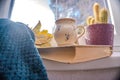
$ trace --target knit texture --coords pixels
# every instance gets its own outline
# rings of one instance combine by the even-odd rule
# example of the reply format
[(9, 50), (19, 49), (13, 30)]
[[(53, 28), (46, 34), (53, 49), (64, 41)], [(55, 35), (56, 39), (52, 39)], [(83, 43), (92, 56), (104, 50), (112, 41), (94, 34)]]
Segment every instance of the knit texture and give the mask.
[(25, 24), (11, 21), (12, 20), (4, 19), (0, 19), (0, 80), (48, 80), (47, 74), (44, 66), (42, 62), (42, 60), (38, 51), (36, 47), (35, 46), (34, 42), (35, 40), (33, 32), (28, 28)]

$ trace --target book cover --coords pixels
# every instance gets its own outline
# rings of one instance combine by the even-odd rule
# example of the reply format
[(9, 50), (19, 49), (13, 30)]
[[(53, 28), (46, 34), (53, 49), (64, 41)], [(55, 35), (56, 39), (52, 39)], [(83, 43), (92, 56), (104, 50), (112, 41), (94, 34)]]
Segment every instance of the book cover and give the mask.
[(112, 54), (112, 47), (108, 45), (88, 45), (86, 46), (72, 46), (56, 47), (40, 48), (38, 47), (39, 52), (42, 58), (45, 59), (56, 61), (64, 63), (75, 63), (89, 61), (98, 59), (108, 57)]

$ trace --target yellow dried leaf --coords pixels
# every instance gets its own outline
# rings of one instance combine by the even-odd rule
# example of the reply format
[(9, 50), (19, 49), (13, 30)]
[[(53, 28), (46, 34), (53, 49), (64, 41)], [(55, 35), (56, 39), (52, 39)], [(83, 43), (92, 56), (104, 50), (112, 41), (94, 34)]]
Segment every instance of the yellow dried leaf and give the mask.
[(34, 28), (33, 27), (33, 31), (36, 35), (37, 34), (40, 32), (41, 27), (41, 23), (40, 20)]

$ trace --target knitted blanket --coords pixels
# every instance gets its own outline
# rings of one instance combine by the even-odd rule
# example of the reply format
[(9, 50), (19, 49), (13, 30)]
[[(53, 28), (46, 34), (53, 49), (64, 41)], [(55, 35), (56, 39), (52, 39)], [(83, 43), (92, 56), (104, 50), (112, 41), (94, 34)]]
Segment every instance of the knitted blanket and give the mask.
[(0, 19), (0, 80), (48, 80), (47, 74), (44, 66), (42, 62), (41, 58), (37, 49), (35, 46), (34, 42), (35, 40), (33, 32), (28, 28), (25, 24), (11, 21), (12, 20), (4, 19)]

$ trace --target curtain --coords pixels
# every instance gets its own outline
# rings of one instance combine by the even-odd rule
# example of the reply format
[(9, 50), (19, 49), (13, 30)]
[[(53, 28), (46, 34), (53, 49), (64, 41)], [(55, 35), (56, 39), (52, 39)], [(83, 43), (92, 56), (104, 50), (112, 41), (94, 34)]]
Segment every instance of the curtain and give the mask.
[(16, 0), (11, 0), (9, 10), (8, 14), (8, 18), (12, 17), (11, 16), (12, 10), (14, 5), (14, 1)]
[(108, 0), (106, 1), (110, 4), (108, 4), (110, 9), (110, 13), (112, 18), (112, 21), (114, 25), (116, 33), (114, 37), (114, 44), (115, 46), (119, 46), (119, 50), (120, 48), (120, 19), (119, 15), (120, 11), (120, 0)]
[(12, 10), (14, 4), (14, 0), (0, 0), (0, 18), (10, 18)]

